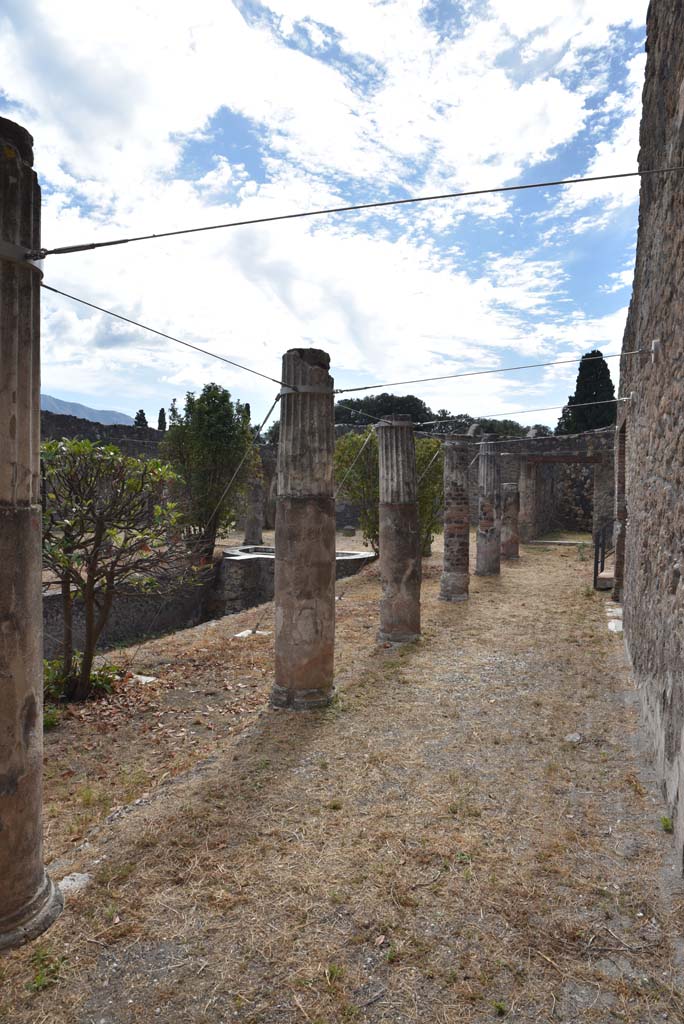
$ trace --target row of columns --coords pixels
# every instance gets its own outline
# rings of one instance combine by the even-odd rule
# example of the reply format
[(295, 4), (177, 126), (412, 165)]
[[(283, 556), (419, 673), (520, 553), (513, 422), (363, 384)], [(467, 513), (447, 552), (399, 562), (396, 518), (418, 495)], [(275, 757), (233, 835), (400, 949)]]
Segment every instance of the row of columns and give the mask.
[[(36, 937), (55, 919), (63, 906), (62, 897), (44, 870), (42, 848), (42, 649), (40, 457), (40, 270), (25, 258), (26, 251), (40, 249), (40, 189), (33, 167), (32, 138), (22, 127), (0, 117), (0, 698), (0, 951)], [(283, 358), (280, 430), (275, 571), (275, 678), (271, 701), (275, 706), (308, 709), (328, 704), (333, 686), (335, 611), (335, 506), (333, 489), (334, 401), (328, 354), (315, 349), (292, 349)], [(413, 426), (407, 417), (379, 424), (381, 578), (380, 638), (386, 642), (409, 641), (420, 634), (421, 561)], [(455, 438), (445, 448), (446, 540), (442, 595), (445, 600), (463, 600), (468, 595), (468, 518), (467, 445)], [(478, 530), (478, 572), (496, 571), (501, 504), (499, 459), (491, 445), (480, 454), (480, 523)]]
[[(332, 695), (335, 621), (335, 517), (333, 485), (334, 427), (334, 394), (327, 353), (312, 349), (292, 349), (283, 357), (282, 378), (288, 385), (282, 392), (279, 448), (275, 554), (275, 681), (271, 699), (273, 706), (304, 709), (324, 706)], [(377, 424), (379, 472), (379, 562), (381, 585), (379, 640), (386, 643), (410, 642), (420, 635), (421, 552), (414, 433), (410, 416), (396, 415)], [(489, 436), (480, 443), (476, 575), (498, 575), (501, 560), (518, 558), (520, 499), (517, 484), (501, 484), (501, 450)], [(444, 443), (444, 564), (439, 598), (454, 602), (468, 599), (470, 550), (469, 437), (454, 435)]]

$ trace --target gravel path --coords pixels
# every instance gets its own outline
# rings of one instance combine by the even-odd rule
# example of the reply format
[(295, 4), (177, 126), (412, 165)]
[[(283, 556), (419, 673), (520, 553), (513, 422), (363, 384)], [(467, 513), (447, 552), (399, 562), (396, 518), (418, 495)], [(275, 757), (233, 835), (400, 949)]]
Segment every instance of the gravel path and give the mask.
[[(625, 666), (621, 638), (607, 629), (606, 598), (590, 590), (591, 565), (570, 548), (532, 548), (497, 579), (473, 579), (470, 602), (453, 606), (438, 602), (439, 555), (425, 562), (422, 641), (397, 650), (375, 646), (379, 582), (375, 565), (339, 585), (336, 701), (328, 710), (303, 715), (265, 709), (272, 636), (254, 638), (253, 658), (229, 640), (248, 613), (145, 645), (139, 652), (139, 670), (160, 675), (175, 703), (167, 705), (163, 686), (154, 707), (193, 707), (186, 694), (213, 692), (219, 678), (228, 687), (249, 676), (254, 708), (239, 735), (223, 733), (182, 760), (182, 772), (159, 769), (143, 801), (95, 831), (87, 845), (62, 855), (53, 873), (89, 872), (93, 879), (40, 944), (5, 957), (0, 1019), (15, 1024), (122, 1024), (238, 1021), (253, 1024), (366, 1022), (593, 1021), (678, 1021), (684, 1018), (678, 934), (682, 934), (684, 894), (661, 820), (665, 813), (641, 747), (635, 695)], [(69, 723), (71, 743), (79, 743), (96, 728), (92, 721)], [(220, 732), (220, 708), (203, 700), (204, 718)], [(111, 757), (125, 760), (125, 742), (111, 736)], [(133, 706), (123, 735), (132, 744), (137, 712)], [(30, 991), (40, 971), (49, 976), (40, 991)], [(259, 610), (266, 631), (273, 610)]]

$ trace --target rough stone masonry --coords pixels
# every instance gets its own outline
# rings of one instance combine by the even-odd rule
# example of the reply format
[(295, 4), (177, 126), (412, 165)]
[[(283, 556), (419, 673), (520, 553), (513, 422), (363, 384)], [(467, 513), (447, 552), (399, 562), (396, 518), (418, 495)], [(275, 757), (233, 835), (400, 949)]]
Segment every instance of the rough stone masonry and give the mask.
[[(681, 862), (684, 845), (684, 582), (684, 345), (684, 172), (648, 175), (641, 179), (639, 228), (634, 283), (621, 360), (620, 397), (632, 399), (619, 405), (616, 464), (618, 520), (616, 580), (624, 601), (625, 637), (656, 757), (657, 768), (671, 812)], [(684, 6), (681, 0), (652, 0), (648, 13), (646, 73), (641, 124), (639, 169), (684, 166)], [(636, 356), (623, 354), (640, 348)]]

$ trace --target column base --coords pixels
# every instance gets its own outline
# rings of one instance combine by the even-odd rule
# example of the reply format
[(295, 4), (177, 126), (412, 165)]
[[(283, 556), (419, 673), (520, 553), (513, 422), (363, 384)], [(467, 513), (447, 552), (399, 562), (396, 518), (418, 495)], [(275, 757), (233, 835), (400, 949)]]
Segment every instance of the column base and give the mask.
[(404, 644), (413, 642), (419, 639), (421, 635), (420, 633), (407, 633), (401, 634), (381, 632), (378, 633), (377, 641), (381, 643)]
[(24, 910), (21, 916), (10, 921), (0, 923), (0, 950), (18, 947), (34, 939), (48, 929), (61, 914), (64, 904), (63, 895), (46, 873), (43, 886), (39, 893), (34, 899)]
[(441, 578), (439, 600), (450, 602), (460, 602), (468, 600), (469, 596), (469, 574), (465, 573), (444, 572)]
[(269, 701), (271, 706), (275, 708), (288, 708), (296, 711), (313, 710), (329, 706), (334, 696), (334, 691), (326, 692), (319, 690), (292, 692), (275, 684), (272, 689)]

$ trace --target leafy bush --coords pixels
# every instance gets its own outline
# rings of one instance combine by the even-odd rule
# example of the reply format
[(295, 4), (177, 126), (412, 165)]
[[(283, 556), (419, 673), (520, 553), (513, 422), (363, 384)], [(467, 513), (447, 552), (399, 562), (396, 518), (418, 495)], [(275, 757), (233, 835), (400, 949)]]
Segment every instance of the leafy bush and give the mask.
[[(348, 433), (337, 440), (335, 451), (335, 478), (341, 494), (359, 507), (359, 523), (365, 542), (377, 555), (379, 539), (379, 476), (377, 435), (373, 426), (363, 433)], [(416, 438), (416, 465), (418, 481), (418, 498), (421, 550), (423, 554), (428, 552), (434, 535), (442, 530), (443, 484), (443, 457), (440, 440), (433, 438)]]
[[(65, 674), (64, 665), (61, 659), (44, 661), (44, 700), (53, 705), (68, 698), (68, 678)], [(92, 668), (90, 674), (89, 698), (96, 699), (111, 694), (114, 688), (114, 683), (124, 675), (124, 670), (113, 664), (105, 664), (96, 668)], [(83, 655), (79, 652), (73, 652), (72, 671), (77, 674), (81, 673)]]

